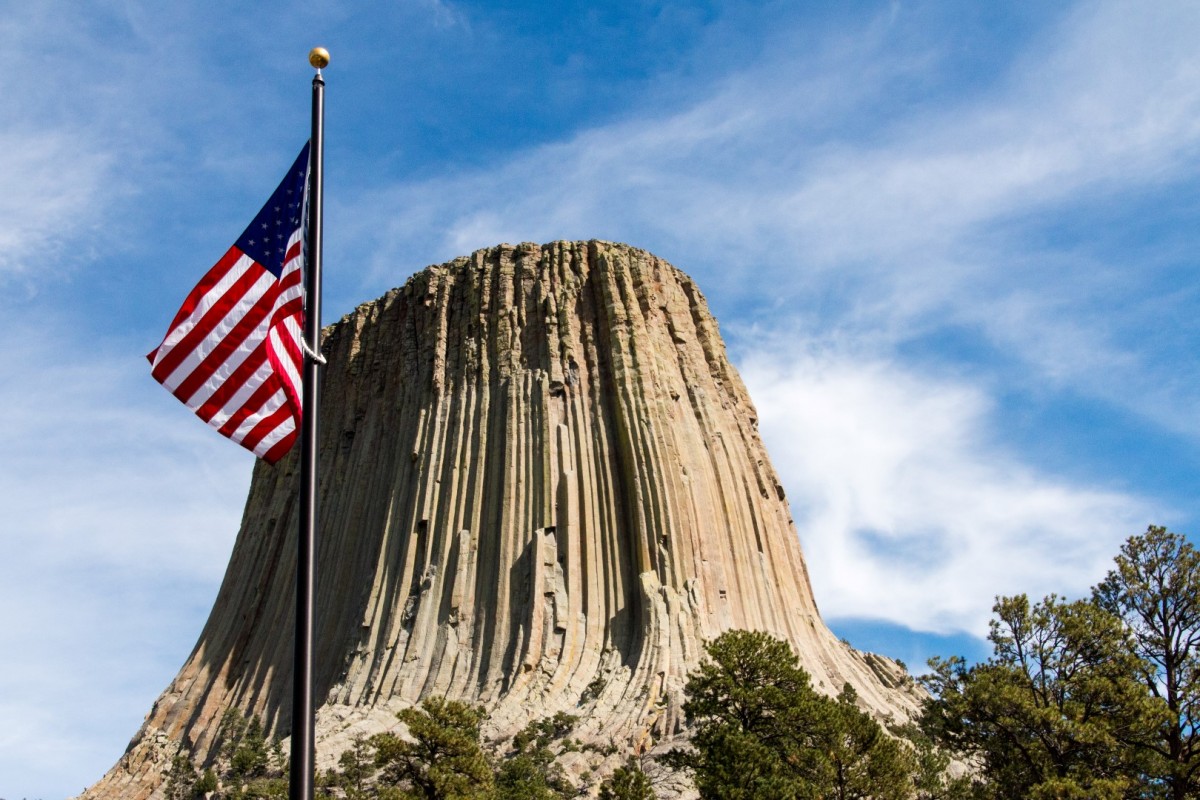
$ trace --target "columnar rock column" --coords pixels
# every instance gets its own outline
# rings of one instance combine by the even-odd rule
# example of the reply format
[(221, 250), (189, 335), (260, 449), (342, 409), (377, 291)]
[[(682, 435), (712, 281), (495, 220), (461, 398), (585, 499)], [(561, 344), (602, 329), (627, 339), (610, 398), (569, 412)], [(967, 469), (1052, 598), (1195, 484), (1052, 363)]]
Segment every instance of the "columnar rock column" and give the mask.
[[(592, 241), (495, 247), (425, 270), (375, 302), (364, 304), (328, 330), (322, 415), (316, 685), (320, 758), (334, 759), (351, 734), (391, 727), (396, 710), (433, 694), (484, 704), (491, 711), (490, 734), (510, 733), (534, 718), (565, 709), (584, 718), (576, 735), (644, 749), (681, 731), (681, 686), (702, 655), (703, 641), (731, 628), (761, 629), (790, 640), (816, 684), (832, 694), (848, 681), (876, 713), (906, 715), (917, 703), (896, 664), (840, 644), (820, 620), (784, 493), (756, 430), (756, 413), (699, 291), (689, 277), (656, 256), (624, 245)], [(256, 465), (241, 529), (218, 598), (193, 654), (156, 704), (124, 757), (87, 797), (150, 797), (177, 740), (204, 758), (226, 707), (261, 715), (275, 732), (288, 732), (297, 479), (294, 454), (276, 466)]]

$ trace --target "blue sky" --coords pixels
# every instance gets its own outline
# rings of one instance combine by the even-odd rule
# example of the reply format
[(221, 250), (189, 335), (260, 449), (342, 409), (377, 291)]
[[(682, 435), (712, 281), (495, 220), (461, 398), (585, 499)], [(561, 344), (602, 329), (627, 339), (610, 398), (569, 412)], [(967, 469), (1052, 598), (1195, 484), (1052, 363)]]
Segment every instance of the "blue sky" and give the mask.
[(627, 242), (669, 259), (701, 284), (760, 412), (762, 431), (792, 503), (821, 609), (838, 634), (919, 666), (930, 653), (977, 655), (996, 594), (1082, 593), (1103, 574), (1120, 541), (1154, 522), (1191, 535), (1200, 531), (1200, 320), (1200, 7), (1189, 3), (974, 4), (921, 2), (765, 3), (495, 3), (424, 0), (388, 3), (70, 2), (7, 3), (0, 24), (6, 46), (4, 102), (0, 111), (0, 414), (0, 505), (0, 797), (56, 798), (76, 793), (107, 770), (193, 646), (216, 592), (241, 515), (252, 458), (208, 430), (149, 378), (143, 354), (156, 345), (184, 294), (242, 231), (307, 137), (310, 46), (329, 47), (325, 322), (401, 283), (416, 270), (495, 243), (593, 237)]

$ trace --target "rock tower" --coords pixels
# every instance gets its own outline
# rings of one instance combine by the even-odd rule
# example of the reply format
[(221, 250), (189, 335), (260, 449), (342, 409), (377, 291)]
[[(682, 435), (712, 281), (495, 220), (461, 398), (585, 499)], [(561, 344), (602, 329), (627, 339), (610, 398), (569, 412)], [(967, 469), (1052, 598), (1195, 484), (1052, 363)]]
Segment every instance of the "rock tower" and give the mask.
[[(318, 763), (331, 763), (353, 735), (396, 727), (394, 712), (432, 694), (483, 704), (492, 712), (486, 734), (510, 734), (535, 718), (566, 710), (582, 718), (576, 737), (619, 744), (624, 753), (650, 748), (682, 731), (681, 689), (706, 640), (730, 628), (761, 629), (790, 640), (816, 684), (833, 694), (848, 680), (875, 713), (906, 715), (918, 702), (894, 661), (850, 649), (830, 633), (819, 616), (784, 492), (756, 430), (756, 413), (698, 288), (684, 273), (649, 253), (620, 244), (590, 241), (496, 246), (426, 270), (327, 329), (321, 421), (315, 685)], [(289, 731), (298, 470), (294, 453), (275, 466), (256, 465), (240, 531), (215, 605), (192, 655), (151, 710), (125, 755), (85, 798), (154, 797), (178, 741), (202, 758), (211, 750), (218, 721), (227, 707), (260, 715), (277, 734)]]

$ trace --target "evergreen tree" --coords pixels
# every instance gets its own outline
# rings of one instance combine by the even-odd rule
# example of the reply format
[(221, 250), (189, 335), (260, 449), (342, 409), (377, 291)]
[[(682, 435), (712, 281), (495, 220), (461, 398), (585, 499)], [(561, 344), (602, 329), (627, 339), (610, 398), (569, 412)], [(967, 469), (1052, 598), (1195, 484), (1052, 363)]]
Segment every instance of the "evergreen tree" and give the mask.
[(197, 795), (195, 791), (195, 785), (198, 781), (197, 770), (187, 753), (181, 750), (173, 757), (170, 769), (167, 773), (164, 791), (166, 800), (193, 800)]
[(831, 787), (830, 799), (835, 800), (904, 800), (912, 795), (915, 762), (910, 752), (898, 740), (889, 735), (868, 714), (858, 709), (856, 691), (847, 683), (835, 704), (821, 698), (821, 704), (825, 706), (824, 723), (815, 743), (825, 754), (825, 783)]
[(340, 755), (337, 770), (329, 769), (323, 783), (330, 788), (336, 787), (341, 789), (348, 800), (362, 800), (372, 796), (371, 789), (377, 768), (375, 764), (375, 748), (368, 739), (360, 735), (354, 738), (350, 747)]
[(574, 793), (557, 762), (552, 746), (556, 741), (561, 742), (573, 728), (579, 717), (561, 712), (550, 717), (533, 721), (515, 736), (512, 741), (514, 754), (503, 762), (496, 777), (497, 796), (501, 800), (560, 800)]
[(691, 749), (673, 749), (664, 759), (670, 766), (691, 770), (702, 798), (716, 800), (811, 800), (830, 798), (908, 798), (912, 792), (911, 764), (904, 751), (881, 730), (879, 725), (855, 707), (852, 693), (844, 693), (840, 701), (818, 695), (788, 644), (761, 632), (729, 631), (706, 646), (708, 657), (688, 678), (684, 710), (695, 726)]
[(232, 780), (240, 782), (256, 778), (265, 777), (272, 766), (280, 766), (273, 761), (270, 745), (265, 735), (261, 720), (254, 715), (241, 727), (240, 734), (233, 744), (229, 761), (229, 775)]
[(603, 782), (599, 789), (599, 800), (657, 800), (649, 778), (635, 759), (630, 757), (626, 765), (617, 768), (610, 777)]
[(219, 736), (222, 742), (221, 755), (214, 769), (201, 778), (205, 785), (213, 785), (217, 800), (284, 800), (288, 793), (287, 764), (277, 739), (268, 739), (262, 720), (257, 716), (244, 717), (235, 709), (228, 709), (223, 718)]
[(494, 783), (492, 769), (480, 746), (480, 727), (484, 717), (483, 709), (433, 696), (424, 701), (420, 709), (410, 708), (397, 713), (398, 718), (406, 724), (412, 742), (389, 733), (372, 736), (371, 743), (376, 750), (375, 763), (381, 770), (380, 783), (395, 790), (387, 795), (406, 800), (485, 800), (493, 795)]
[(496, 795), (499, 800), (561, 800), (569, 796), (569, 787), (564, 785), (561, 775), (554, 772), (553, 765), (553, 756), (539, 758), (537, 754), (520, 753), (503, 761), (496, 775)]
[(1140, 678), (1160, 709), (1160, 722), (1145, 745), (1155, 756), (1155, 773), (1167, 787), (1166, 795), (1173, 800), (1200, 797), (1200, 553), (1184, 537), (1152, 525), (1143, 535), (1129, 538), (1115, 560), (1115, 566), (1093, 592), (1096, 603), (1124, 620), (1132, 636), (1133, 651), (1140, 659)]
[(182, 750), (174, 757), (163, 792), (168, 800), (196, 800), (207, 796), (217, 800), (270, 800), (287, 798), (289, 782), (285, 776), (286, 765), (279, 742), (267, 738), (261, 719), (257, 717), (244, 717), (235, 709), (228, 709), (223, 716), (218, 731), (219, 747), (212, 766), (199, 774), (189, 755)]
[(904, 739), (910, 749), (913, 766), (914, 800), (972, 800), (975, 796), (975, 782), (970, 774), (956, 767), (957, 775), (952, 772), (950, 754), (938, 745), (916, 724), (910, 722), (895, 729), (896, 733)]
[(998, 600), (989, 635), (995, 654), (985, 663), (970, 667), (960, 658), (930, 661), (935, 673), (922, 679), (935, 697), (925, 707), (923, 727), (933, 739), (982, 766), (990, 797), (1005, 798), (1104, 800), (1144, 796), (1148, 789), (1134, 743), (1144, 736), (1151, 718), (1124, 626), (1119, 619), (1088, 601), (1066, 603), (1052, 595), (1032, 606), (1024, 595)]

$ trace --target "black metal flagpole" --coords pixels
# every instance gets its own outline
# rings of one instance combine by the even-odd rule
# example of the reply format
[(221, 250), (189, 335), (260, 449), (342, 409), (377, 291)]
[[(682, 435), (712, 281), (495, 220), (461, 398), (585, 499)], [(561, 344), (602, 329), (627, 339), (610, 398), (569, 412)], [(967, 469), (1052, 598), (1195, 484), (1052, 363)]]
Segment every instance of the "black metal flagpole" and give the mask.
[(289, 800), (312, 800), (314, 788), (314, 714), (312, 685), (316, 531), (317, 525), (317, 455), (319, 366), (324, 362), (320, 356), (321, 274), (322, 241), (324, 80), (320, 70), (329, 64), (329, 53), (323, 48), (314, 48), (309, 55), (310, 64), (317, 69), (312, 85), (312, 125), (310, 152), (306, 271), (304, 277), (304, 328), (305, 356), (302, 391), (300, 524), (297, 559), (291, 754)]

